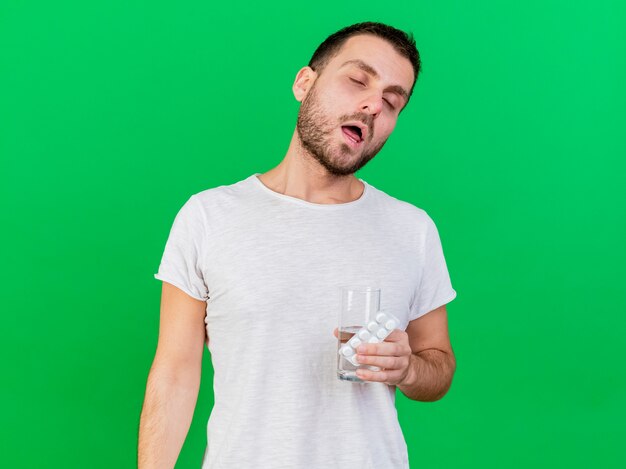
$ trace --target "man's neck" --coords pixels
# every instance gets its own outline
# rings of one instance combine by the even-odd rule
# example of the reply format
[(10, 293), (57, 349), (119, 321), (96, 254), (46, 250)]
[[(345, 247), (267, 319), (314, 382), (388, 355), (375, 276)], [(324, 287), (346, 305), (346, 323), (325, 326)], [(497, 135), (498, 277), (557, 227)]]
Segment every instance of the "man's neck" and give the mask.
[(331, 174), (301, 147), (296, 131), (294, 133), (287, 154), (278, 166), (258, 176), (262, 183), (270, 189), (278, 193), (301, 199), (312, 203), (325, 204), (334, 204), (351, 202), (360, 198), (364, 190), (364, 184), (353, 175), (337, 176)]

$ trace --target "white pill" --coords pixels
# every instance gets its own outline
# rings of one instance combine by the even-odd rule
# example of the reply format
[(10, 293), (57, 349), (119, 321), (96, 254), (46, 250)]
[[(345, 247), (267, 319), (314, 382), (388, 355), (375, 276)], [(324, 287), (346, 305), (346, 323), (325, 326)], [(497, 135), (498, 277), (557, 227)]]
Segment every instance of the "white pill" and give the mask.
[(387, 333), (388, 332), (384, 329), (382, 328), (378, 330), (377, 334), (376, 334), (378, 338), (383, 339), (386, 337)]
[(362, 342), (360, 341), (358, 337), (354, 337), (349, 341), (349, 345), (350, 345), (355, 348), (359, 346)]
[(369, 340), (368, 343), (379, 343), (380, 341), (376, 336), (372, 336)]
[(371, 335), (370, 334), (367, 330), (363, 329), (359, 331), (358, 336), (359, 338), (363, 340), (367, 340)]
[(374, 321), (370, 321), (367, 325), (367, 329), (371, 332), (373, 332), (378, 328), (378, 324)]
[(397, 324), (395, 323), (397, 322), (392, 319), (388, 321), (387, 321), (385, 325), (385, 326), (388, 330), (392, 330), (396, 328)]
[(382, 324), (383, 323), (388, 319), (388, 316), (381, 312), (376, 315), (376, 320), (377, 322)]
[(351, 356), (354, 354), (354, 350), (353, 349), (349, 347), (346, 347), (342, 350), (342, 354), (347, 357)]

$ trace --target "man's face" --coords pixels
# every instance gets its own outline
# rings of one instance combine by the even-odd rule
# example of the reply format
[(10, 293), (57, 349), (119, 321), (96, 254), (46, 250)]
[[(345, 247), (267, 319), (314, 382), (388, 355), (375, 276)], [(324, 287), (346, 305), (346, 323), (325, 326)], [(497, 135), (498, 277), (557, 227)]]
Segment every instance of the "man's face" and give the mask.
[(332, 58), (315, 80), (302, 102), (296, 127), (302, 145), (330, 174), (341, 176), (353, 174), (360, 169), (378, 153), (393, 130), (399, 113), (408, 100), (408, 94), (413, 84), (414, 74), (410, 61), (402, 56), (385, 40), (371, 35), (358, 35), (348, 39), (337, 55)]

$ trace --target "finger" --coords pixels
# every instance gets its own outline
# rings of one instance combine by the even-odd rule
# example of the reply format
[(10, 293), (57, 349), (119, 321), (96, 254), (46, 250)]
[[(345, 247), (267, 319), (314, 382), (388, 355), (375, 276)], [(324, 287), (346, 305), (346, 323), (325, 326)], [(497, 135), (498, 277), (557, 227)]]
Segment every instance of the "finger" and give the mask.
[(402, 341), (406, 338), (408, 342), (408, 335), (406, 332), (399, 329), (394, 329), (385, 339), (385, 341), (392, 342), (398, 342)]
[(402, 373), (399, 371), (390, 371), (388, 370), (374, 371), (363, 369), (357, 369), (356, 374), (359, 378), (366, 381), (381, 382), (397, 382), (401, 379)]
[(410, 346), (406, 343), (402, 343), (382, 342), (375, 344), (362, 344), (357, 349), (358, 354), (374, 356), (393, 356), (397, 357), (410, 354)]
[(405, 362), (402, 358), (389, 356), (377, 356), (357, 355), (356, 359), (359, 364), (366, 365), (376, 366), (388, 370), (398, 370), (403, 368)]

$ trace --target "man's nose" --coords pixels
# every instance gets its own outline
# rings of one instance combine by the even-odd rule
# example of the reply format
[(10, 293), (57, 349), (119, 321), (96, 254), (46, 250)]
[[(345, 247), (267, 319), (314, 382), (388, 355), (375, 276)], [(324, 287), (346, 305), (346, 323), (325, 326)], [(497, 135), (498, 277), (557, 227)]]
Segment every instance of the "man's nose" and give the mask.
[(383, 100), (381, 96), (374, 94), (370, 94), (361, 104), (361, 111), (371, 115), (375, 118), (382, 111), (383, 105)]

